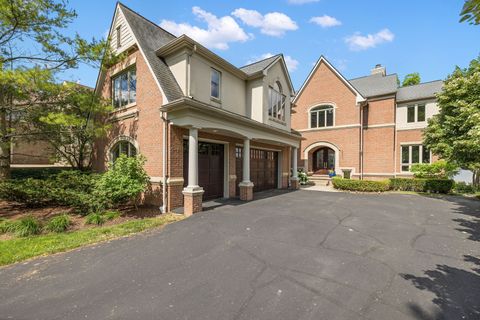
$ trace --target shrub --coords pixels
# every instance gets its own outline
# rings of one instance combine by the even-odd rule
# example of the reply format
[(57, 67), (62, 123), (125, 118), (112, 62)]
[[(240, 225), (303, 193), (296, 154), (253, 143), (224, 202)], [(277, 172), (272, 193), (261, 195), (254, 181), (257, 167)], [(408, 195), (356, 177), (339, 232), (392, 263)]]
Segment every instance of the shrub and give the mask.
[(108, 212), (104, 212), (104, 214), (103, 214), (106, 220), (113, 220), (117, 218), (121, 215), (120, 212), (116, 211), (106, 211)]
[(305, 185), (308, 181), (309, 179), (307, 173), (302, 170), (298, 170), (298, 175), (299, 181), (301, 185)]
[(21, 237), (25, 237), (39, 234), (42, 230), (42, 227), (40, 221), (36, 218), (32, 216), (28, 216), (19, 220), (17, 224), (16, 229), (15, 231), (17, 235)]
[(70, 227), (71, 223), (70, 217), (66, 214), (62, 214), (54, 217), (50, 219), (46, 227), (47, 231), (59, 233), (64, 232)]
[(367, 192), (383, 192), (389, 190), (389, 181), (380, 181), (358, 180), (345, 179), (338, 177), (332, 179), (334, 188), (342, 190), (356, 191)]
[(29, 178), (38, 179), (47, 179), (60, 172), (72, 170), (71, 168), (55, 167), (51, 167), (47, 168), (11, 168), (11, 179), (25, 179)]
[(52, 203), (51, 190), (50, 182), (46, 180), (33, 179), (29, 178), (24, 180), (13, 180), (5, 181), (0, 184), (0, 198), (7, 200), (22, 203), (30, 207), (38, 207), (47, 205)]
[(412, 179), (406, 178), (391, 178), (390, 181), (390, 185), (392, 190), (403, 191), (426, 192), (443, 193), (449, 193), (452, 189), (454, 185), (454, 181), (449, 179), (420, 179), (416, 178)]
[(18, 223), (17, 221), (7, 220), (4, 220), (0, 221), (0, 234), (9, 233), (15, 233), (17, 229), (18, 225)]
[(140, 194), (147, 189), (149, 182), (149, 178), (143, 167), (145, 160), (142, 156), (130, 157), (123, 155), (121, 155), (109, 169), (106, 173), (103, 174), (97, 183), (95, 193), (100, 199), (104, 199), (111, 206), (131, 201), (136, 205)]
[(466, 182), (456, 182), (455, 185), (454, 190), (455, 188), (455, 192), (465, 194), (472, 194), (476, 192), (476, 188), (473, 185), (465, 183)]
[(86, 216), (86, 220), (85, 222), (86, 224), (95, 225), (100, 225), (104, 224), (106, 220), (104, 216), (99, 213), (91, 213)]
[(411, 170), (414, 174), (414, 178), (421, 178), (444, 179), (450, 179), (458, 173), (458, 167), (444, 160), (440, 160), (430, 164), (425, 163), (417, 164), (412, 165)]

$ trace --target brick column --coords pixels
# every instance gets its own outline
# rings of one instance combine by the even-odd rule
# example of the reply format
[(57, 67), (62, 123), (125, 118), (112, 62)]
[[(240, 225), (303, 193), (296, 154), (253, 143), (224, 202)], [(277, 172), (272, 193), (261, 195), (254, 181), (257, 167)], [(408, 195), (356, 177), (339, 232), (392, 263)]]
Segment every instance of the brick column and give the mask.
[(292, 158), (292, 170), (291, 185), (290, 183), (291, 189), (297, 190), (295, 189), (299, 189), (299, 182), (297, 168), (297, 161), (298, 149), (297, 147), (293, 147), (292, 149), (291, 147), (293, 157)]
[(249, 201), (253, 200), (253, 184), (250, 180), (250, 140), (245, 138), (243, 148), (243, 181), (239, 184), (240, 192), (240, 199), (244, 201)]
[(189, 159), (188, 168), (188, 185), (184, 188), (182, 192), (184, 196), (184, 213), (187, 217), (197, 212), (202, 211), (202, 197), (204, 192), (203, 188), (198, 185), (198, 130), (195, 128), (189, 128), (189, 140), (188, 161)]

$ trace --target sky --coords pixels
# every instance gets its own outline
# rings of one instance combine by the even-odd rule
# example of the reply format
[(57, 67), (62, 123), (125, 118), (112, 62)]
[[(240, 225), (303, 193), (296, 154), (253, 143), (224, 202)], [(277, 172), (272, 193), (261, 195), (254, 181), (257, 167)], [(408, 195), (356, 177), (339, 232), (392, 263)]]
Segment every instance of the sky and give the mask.
[[(299, 89), (319, 57), (323, 55), (348, 79), (368, 75), (376, 63), (385, 66), (388, 74), (395, 73), (402, 79), (408, 73), (419, 72), (423, 82), (446, 78), (457, 66), (464, 67), (480, 54), (480, 27), (459, 22), (459, 13), (463, 4), (462, 0), (407, 0), (401, 1), (355, 0), (203, 0), (169, 1), (159, 0), (125, 0), (121, 2), (171, 32), (178, 35), (185, 33), (209, 48), (222, 57), (238, 67), (277, 53), (284, 54), (295, 89)], [(72, 0), (69, 6), (77, 11), (78, 17), (69, 27), (70, 32), (77, 32), (85, 38), (103, 38), (108, 32), (116, 2), (112, 0)], [(87, 66), (61, 74), (64, 80), (79, 81), (86, 85), (95, 86), (98, 70)]]

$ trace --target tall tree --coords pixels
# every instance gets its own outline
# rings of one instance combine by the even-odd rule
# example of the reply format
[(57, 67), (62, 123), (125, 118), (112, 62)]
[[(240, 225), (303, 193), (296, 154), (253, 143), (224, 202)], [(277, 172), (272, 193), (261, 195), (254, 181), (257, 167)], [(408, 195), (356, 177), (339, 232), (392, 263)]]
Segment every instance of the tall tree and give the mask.
[[(105, 46), (104, 42), (90, 41), (83, 40), (77, 33), (73, 36), (66, 36), (68, 26), (77, 16), (76, 12), (68, 8), (68, 2), (64, 0), (0, 0), (0, 179), (9, 177), (10, 167), (11, 141), (18, 134), (28, 136), (29, 125), (25, 123), (25, 116), (32, 108), (41, 107), (52, 102), (52, 98), (58, 94), (57, 88), (54, 84), (56, 72), (69, 68), (74, 68), (83, 62), (99, 62)], [(24, 127), (19, 131), (19, 125)]]
[(466, 0), (460, 14), (461, 17), (460, 22), (468, 22), (471, 24), (479, 25), (480, 23), (480, 0)]
[(421, 78), (419, 73), (418, 72), (414, 72), (406, 75), (402, 83), (402, 87), (414, 85), (418, 84), (421, 82)]
[(437, 96), (439, 108), (439, 113), (430, 119), (424, 134), (424, 144), (434, 153), (446, 160), (466, 169), (472, 170), (474, 173), (473, 183), (478, 186), (480, 183), (480, 57), (472, 60), (468, 68), (462, 69), (457, 67), (451, 75), (449, 75), (445, 81), (443, 89)]
[(110, 126), (108, 122), (104, 121), (109, 112), (113, 110), (110, 101), (105, 100), (100, 97), (90, 88), (74, 83), (67, 82), (57, 86), (57, 96), (53, 99), (54, 103), (47, 104), (42, 108), (38, 108), (29, 114), (29, 122), (36, 133), (35, 138), (49, 143), (55, 150), (60, 160), (64, 160), (68, 162), (70, 166), (83, 171), (89, 169), (91, 165), (93, 149), (93, 145), (96, 138), (105, 135)]

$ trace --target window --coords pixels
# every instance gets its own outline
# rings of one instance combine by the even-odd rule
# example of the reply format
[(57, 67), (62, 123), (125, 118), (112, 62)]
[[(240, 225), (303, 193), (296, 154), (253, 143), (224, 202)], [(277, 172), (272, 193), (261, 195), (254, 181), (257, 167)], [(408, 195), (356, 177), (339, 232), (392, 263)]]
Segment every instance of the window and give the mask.
[(332, 127), (334, 122), (334, 110), (333, 106), (325, 105), (321, 106), (319, 106), (312, 109), (311, 108), (310, 115), (310, 127), (313, 128)]
[(113, 103), (114, 107), (117, 108), (122, 107), (135, 102), (136, 100), (136, 68), (130, 68), (130, 69), (118, 75), (113, 78), (112, 83), (113, 91), (112, 89)]
[(132, 157), (136, 156), (137, 152), (136, 148), (135, 147), (131, 142), (127, 141), (118, 141), (111, 149), (111, 162), (115, 162), (118, 157), (120, 157), (120, 155), (124, 154), (128, 157)]
[(220, 93), (221, 77), (221, 73), (217, 70), (212, 68), (211, 71), (211, 97), (216, 99), (220, 99)]
[(118, 26), (116, 29), (116, 42), (117, 48), (120, 48), (121, 46), (121, 26)]
[(280, 83), (276, 82), (274, 85), (269, 87), (269, 102), (268, 111), (269, 117), (281, 121), (285, 121), (285, 114), (286, 96), (282, 94), (282, 89)]
[(417, 105), (411, 105), (407, 106), (407, 122), (409, 123), (420, 122), (424, 122), (426, 118), (425, 104), (419, 104)]
[(410, 171), (412, 165), (418, 163), (430, 163), (431, 159), (430, 151), (422, 145), (403, 145), (401, 148), (401, 171), (406, 172)]

